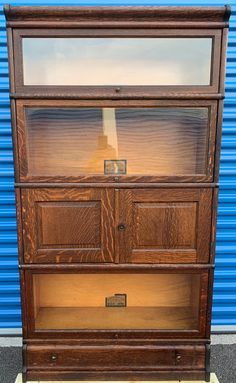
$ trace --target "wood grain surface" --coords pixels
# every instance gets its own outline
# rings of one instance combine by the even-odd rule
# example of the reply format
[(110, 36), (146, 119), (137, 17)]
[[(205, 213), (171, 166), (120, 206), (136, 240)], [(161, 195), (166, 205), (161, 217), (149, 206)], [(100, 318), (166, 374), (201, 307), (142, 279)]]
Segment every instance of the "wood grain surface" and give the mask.
[(146, 190), (140, 189), (119, 190), (119, 222), (125, 224), (125, 230), (119, 233), (119, 242), (120, 260), (124, 262), (143, 263), (149, 262), (152, 263), (166, 263), (203, 262), (207, 263), (209, 259), (209, 251), (212, 193), (210, 189), (185, 189), (181, 190), (177, 189), (161, 189), (157, 190), (151, 189)]
[[(218, 181), (227, 35), (231, 7), (15, 7), (7, 5), (3, 8), (7, 19), (11, 100), (17, 205), (18, 235), (23, 323), (23, 381), (32, 380), (209, 380), (210, 333), (217, 196), (216, 188)], [(203, 79), (194, 85), (175, 85), (182, 81), (168, 79), (169, 85), (91, 85), (77, 86), (73, 80), (69, 86), (27, 86), (24, 82), (23, 39), (52, 38), (72, 39), (125, 39), (170, 39), (174, 38), (211, 39), (212, 51), (208, 85), (202, 85)], [(123, 159), (127, 159), (127, 175), (103, 175), (103, 159)], [(105, 298), (116, 293), (127, 293), (128, 306), (120, 308), (104, 307)]]
[(24, 189), (22, 192), (22, 206), (24, 242), (24, 260), (31, 263), (37, 262), (41, 263), (56, 262), (113, 262), (114, 252), (114, 226), (113, 199), (112, 192), (107, 189), (65, 189)]

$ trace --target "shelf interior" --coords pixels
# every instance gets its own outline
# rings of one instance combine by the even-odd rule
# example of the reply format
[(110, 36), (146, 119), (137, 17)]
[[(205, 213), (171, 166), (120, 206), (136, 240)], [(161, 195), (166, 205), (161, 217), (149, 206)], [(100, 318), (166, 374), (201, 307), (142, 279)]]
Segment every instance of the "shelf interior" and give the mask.
[[(198, 328), (200, 284), (200, 275), (194, 274), (165, 274), (161, 273), (147, 274), (57, 274), (35, 274), (33, 278), (35, 329), (72, 329), (127, 329), (194, 330)], [(106, 299), (112, 297), (116, 294), (125, 294), (126, 302), (122, 301), (123, 307), (107, 307)]]
[(36, 318), (36, 328), (39, 329), (110, 329), (153, 329), (168, 330), (177, 329), (182, 330), (197, 329), (197, 321), (193, 313), (189, 307), (157, 307), (105, 307), (91, 308), (93, 307), (61, 308), (47, 308), (41, 307)]

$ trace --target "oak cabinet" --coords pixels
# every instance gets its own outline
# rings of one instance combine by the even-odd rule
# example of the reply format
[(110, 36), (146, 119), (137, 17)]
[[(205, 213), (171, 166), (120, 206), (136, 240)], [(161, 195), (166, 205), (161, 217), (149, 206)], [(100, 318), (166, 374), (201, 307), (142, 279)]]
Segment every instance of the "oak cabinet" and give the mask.
[[(214, 145), (216, 133), (216, 120), (217, 102), (208, 100), (203, 101), (199, 100), (190, 101), (166, 100), (134, 102), (116, 101), (99, 101), (37, 100), (17, 100), (17, 116), (19, 149), (22, 160), (19, 165), (20, 181), (65, 181), (110, 182), (114, 181), (114, 175), (119, 176), (119, 182), (139, 181), (144, 182), (170, 182), (209, 181), (213, 180), (214, 158)], [(115, 173), (111, 166), (110, 160), (120, 160), (119, 167)]]
[[(171, 332), (173, 337), (180, 336), (181, 332), (194, 333), (196, 337), (203, 336), (205, 323), (203, 313), (206, 313), (207, 299), (200, 291), (207, 291), (208, 274), (205, 270), (199, 271), (181, 269), (177, 271), (169, 270), (155, 270), (151, 272), (132, 269), (124, 273), (120, 271), (116, 273), (98, 271), (92, 274), (82, 272), (78, 273), (55, 272), (43, 273), (38, 269), (31, 274), (27, 274), (26, 282), (32, 286), (29, 308), (30, 315), (29, 332), (36, 336), (43, 332), (55, 333), (62, 330), (66, 332), (97, 330), (127, 331), (134, 330), (144, 331), (153, 329), (153, 338), (158, 337), (159, 333), (166, 333)], [(114, 292), (119, 294), (119, 307), (112, 304), (116, 301), (109, 298), (114, 297)], [(137, 295), (137, 286), (143, 287)]]
[(114, 218), (113, 191), (102, 188), (98, 189), (93, 188), (83, 189), (40, 188), (38, 189), (23, 189), (21, 197), (22, 199), (22, 215), (24, 251), (24, 261), (27, 263), (49, 263), (84, 262), (88, 263), (105, 262), (114, 262), (115, 253), (114, 250)]
[(190, 263), (208, 263), (210, 254), (212, 188), (197, 188), (182, 189), (178, 188), (166, 189), (140, 189), (82, 188), (34, 188), (21, 191), (24, 252), (24, 262), (29, 263), (71, 263), (75, 262), (90, 263)]
[(23, 328), (23, 380), (209, 380), (211, 306), (214, 262), (218, 181), (226, 47), (230, 7), (13, 7), (6, 4), (5, 13), (7, 21), (12, 122), (14, 151)]
[(210, 251), (210, 234), (212, 191), (211, 189), (196, 188), (182, 189), (177, 188), (167, 189), (146, 189), (126, 189), (118, 191), (118, 213), (119, 221), (124, 225), (124, 229), (119, 231), (118, 248), (121, 262), (142, 263), (208, 263)]
[(85, 363), (91, 368), (95, 367), (102, 373), (104, 368), (120, 370), (121, 368), (126, 369), (131, 366), (137, 370), (142, 368), (157, 373), (157, 364), (161, 369), (175, 370), (179, 371), (179, 377), (182, 369), (186, 370), (193, 368), (200, 369), (204, 369), (205, 360), (204, 359), (204, 346), (198, 346), (193, 347), (189, 346), (180, 346), (175, 349), (167, 346), (155, 346), (145, 351), (145, 360), (142, 347), (132, 347), (132, 353), (130, 347), (122, 346), (119, 349), (114, 347), (97, 347), (97, 354), (92, 354), (90, 347), (81, 347), (69, 346), (67, 349), (62, 346), (57, 347), (47, 346), (29, 346), (29, 365), (33, 365), (36, 371), (42, 369), (42, 367), (54, 370), (62, 366), (65, 368), (72, 367), (76, 364), (79, 370), (83, 371), (83, 367)]

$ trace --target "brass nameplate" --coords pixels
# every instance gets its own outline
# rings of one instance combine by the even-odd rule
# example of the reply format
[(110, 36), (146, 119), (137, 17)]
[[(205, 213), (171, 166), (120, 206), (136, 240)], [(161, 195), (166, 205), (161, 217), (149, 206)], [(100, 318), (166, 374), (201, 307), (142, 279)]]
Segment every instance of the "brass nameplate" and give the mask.
[(119, 175), (126, 174), (127, 170), (127, 160), (104, 160), (104, 174), (109, 175)]
[(105, 299), (105, 303), (106, 307), (126, 307), (127, 305), (127, 295), (125, 294), (114, 294), (113, 296), (107, 297)]

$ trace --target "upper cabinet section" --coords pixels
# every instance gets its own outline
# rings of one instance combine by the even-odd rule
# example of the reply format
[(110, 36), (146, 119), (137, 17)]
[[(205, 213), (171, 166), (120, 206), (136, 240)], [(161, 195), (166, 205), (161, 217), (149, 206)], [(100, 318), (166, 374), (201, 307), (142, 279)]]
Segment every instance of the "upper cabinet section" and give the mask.
[(222, 96), (223, 88), (221, 64), (224, 41), (224, 30), (228, 25), (229, 11), (227, 7), (202, 8), (190, 7), (68, 7), (16, 7), (6, 6), (5, 11), (9, 28), (10, 58), (15, 57), (11, 67), (11, 93), (27, 95), (58, 97), (66, 96), (80, 98), (172, 98), (181, 95), (199, 97), (209, 94), (217, 98)]
[(19, 150), (19, 166), (20, 180), (24, 182), (40, 181), (57, 181), (112, 182), (116, 181), (127, 182), (196, 182), (205, 182), (213, 180), (216, 127), (216, 121), (217, 101), (203, 100), (138, 100), (134, 101), (126, 100), (17, 100), (16, 104), (17, 118), (17, 139)]

